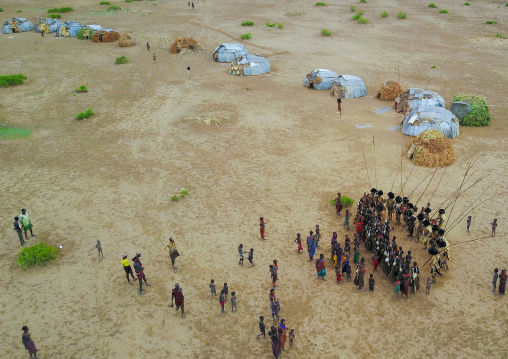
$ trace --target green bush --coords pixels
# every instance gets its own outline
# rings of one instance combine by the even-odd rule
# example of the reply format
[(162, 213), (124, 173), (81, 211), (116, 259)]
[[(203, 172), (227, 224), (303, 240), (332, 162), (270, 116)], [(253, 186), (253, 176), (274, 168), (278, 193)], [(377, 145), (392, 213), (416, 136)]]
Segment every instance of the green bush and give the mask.
[(365, 0), (360, 0), (361, 3), (367, 3), (367, 1)]
[(406, 19), (407, 16), (406, 13), (402, 12), (398, 12), (397, 17), (399, 19)]
[(47, 12), (50, 13), (65, 13), (70, 12), (75, 10), (71, 7), (62, 7), (60, 8), (56, 8), (48, 9)]
[(87, 87), (83, 85), (81, 86), (75, 90), (75, 92), (80, 93), (87, 93), (88, 91)]
[(478, 96), (467, 94), (456, 94), (451, 102), (459, 101), (463, 101), (471, 104), (472, 110), (468, 115), (461, 119), (459, 117), (459, 125), (478, 127), (483, 126), (488, 126), (491, 120), (488, 107), (487, 106), (485, 100), (482, 96)]
[(366, 18), (363, 18), (361, 17), (357, 19), (357, 23), (360, 24), (368, 24), (369, 22), (370, 21)]
[(357, 11), (356, 10), (356, 6), (351, 5), (350, 7), (350, 11), (353, 12)]
[(469, 6), (471, 4), (468, 2), (466, 2), (463, 4)]
[(269, 22), (265, 22), (265, 25), (268, 27), (275, 27), (276, 24), (274, 23), (270, 24)]
[(180, 193), (181, 196), (184, 197), (188, 195), (189, 195), (191, 194), (187, 191), (189, 190), (182, 189)]
[(435, 3), (431, 3), (427, 6), (430, 8), (437, 8), (437, 5)]
[(3, 8), (0, 8), (0, 12), (3, 12), (4, 11)]
[(81, 120), (86, 119), (94, 115), (94, 113), (91, 108), (89, 108), (84, 112), (80, 113), (76, 116), (77, 120)]
[(90, 40), (93, 36), (93, 31), (92, 29), (82, 28), (78, 31), (77, 36), (77, 38), (83, 40), (85, 39), (85, 35), (88, 31), (88, 36)]
[(486, 24), (497, 24), (497, 22), (496, 21), (488, 20), (490, 21), (486, 21)]
[(5, 87), (24, 84), (24, 82), (27, 78), (25, 75), (21, 74), (15, 74), (13, 75), (0, 75), (0, 87)]
[(250, 21), (245, 22), (241, 23), (241, 26), (253, 26), (254, 24), (254, 22)]
[(357, 13), (354, 15), (353, 15), (352, 19), (355, 20), (359, 20), (357, 19), (361, 18), (361, 14)]
[(450, 12), (448, 10), (442, 9), (443, 10), (439, 10), (440, 15), (442, 13), (447, 14)]
[(110, 2), (108, 1), (102, 1), (101, 0), (100, 5), (110, 5)]
[(433, 65), (432, 64), (431, 69), (434, 69), (438, 67), (435, 65)]
[(322, 2), (317, 2), (316, 1), (315, 6), (326, 6), (326, 3)]
[[(354, 200), (350, 198), (345, 196), (341, 196), (341, 201), (344, 207), (347, 207), (353, 204), (354, 204)], [(334, 206), (336, 205), (336, 201), (337, 200), (333, 199), (329, 201), (330, 204)]]
[(38, 244), (30, 247), (26, 247), (22, 248), (18, 254), (17, 263), (20, 268), (24, 270), (28, 269), (36, 264), (42, 266), (47, 262), (54, 260), (58, 257), (58, 252), (56, 248), (52, 246), (47, 246), (41, 242)]
[(115, 64), (125, 64), (129, 62), (129, 60), (124, 56), (119, 56), (121, 57), (117, 57), (115, 61)]
[(365, 11), (360, 9), (357, 11), (357, 14), (361, 15), (359, 16), (364, 15)]
[(382, 12), (380, 16), (382, 17), (380, 18), (386, 18), (390, 15), (385, 11), (383, 12)]
[(132, 0), (125, 0), (126, 3), (128, 3), (132, 2)]
[(111, 6), (106, 10), (111, 11), (121, 10), (122, 8), (118, 6), (112, 5), (114, 6)]
[(251, 39), (251, 33), (245, 33), (247, 34), (242, 34), (241, 37), (242, 40), (246, 40)]
[(21, 10), (17, 10), (16, 13), (21, 13), (23, 11)]
[(48, 17), (55, 19), (60, 19), (62, 15), (60, 14), (53, 13), (48, 15), (50, 16)]
[(330, 33), (332, 32), (326, 29), (322, 29), (321, 31), (321, 35), (323, 36), (327, 36), (327, 37), (331, 36), (332, 33)]
[(280, 23), (276, 26), (280, 29), (281, 29), (285, 26), (281, 23)]

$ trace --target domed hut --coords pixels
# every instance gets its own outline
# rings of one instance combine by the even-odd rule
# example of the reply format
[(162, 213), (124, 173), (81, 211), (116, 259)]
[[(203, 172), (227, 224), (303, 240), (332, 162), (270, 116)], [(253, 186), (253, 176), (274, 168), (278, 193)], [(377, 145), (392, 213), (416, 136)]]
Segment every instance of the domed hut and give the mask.
[(329, 90), (333, 86), (334, 82), (338, 80), (339, 75), (333, 71), (325, 69), (320, 69), (318, 68), (311, 72), (312, 73), (307, 74), (304, 80), (304, 86), (318, 90)]
[(61, 24), (58, 28), (56, 32), (56, 36), (61, 37), (75, 37), (77, 36), (79, 31), (84, 26), (82, 24), (76, 21), (68, 21)]
[(264, 57), (256, 55), (250, 55), (250, 54), (245, 57), (239, 58), (235, 60), (231, 63), (231, 74), (248, 76), (251, 75), (260, 75), (271, 71), (269, 61)]
[(50, 18), (44, 18), (39, 20), (37, 25), (36, 27), (36, 31), (40, 33), (43, 32), (46, 34), (49, 33), (56, 32), (58, 29), (62, 24), (59, 20)]
[(216, 48), (213, 53), (212, 57), (213, 61), (220, 62), (231, 62), (240, 57), (245, 57), (249, 54), (247, 50), (244, 46), (240, 44), (230, 43), (223, 43)]
[(394, 101), (397, 97), (398, 96), (404, 92), (404, 91), (401, 85), (396, 81), (387, 81), (378, 89), (377, 98), (382, 101)]
[(17, 33), (22, 32), (30, 31), (34, 29), (34, 24), (25, 18), (13, 18), (4, 23), (4, 25), (1, 31), (5, 34)]
[(120, 36), (121, 35), (117, 32), (111, 29), (103, 29), (96, 32), (95, 32), (92, 38), (92, 42), (97, 42), (95, 43), (104, 42), (113, 42), (119, 40)]
[(366, 96), (367, 92), (366, 87), (364, 81), (360, 77), (349, 75), (341, 75), (333, 84), (330, 91), (331, 95), (337, 98), (346, 99), (356, 98)]
[(482, 126), (488, 126), (491, 120), (489, 110), (484, 98), (482, 96), (478, 96), (467, 94), (456, 94), (453, 99), (453, 102), (449, 110), (454, 113), (459, 120), (460, 125), (477, 127)]
[(444, 134), (437, 130), (425, 130), (417, 136), (413, 138), (408, 150), (408, 158), (412, 158), (415, 165), (430, 167), (441, 167), (448, 166), (454, 163), (456, 159), (456, 154), (450, 139), (446, 138)]
[(177, 37), (171, 47), (170, 52), (173, 54), (185, 54), (193, 52), (201, 51), (203, 49), (201, 45), (198, 41), (191, 37), (185, 37), (181, 38)]
[(396, 97), (394, 107), (397, 112), (401, 112), (405, 115), (409, 113), (413, 108), (421, 106), (426, 106), (445, 107), (445, 102), (443, 98), (437, 93), (429, 90), (417, 88), (410, 88), (409, 90)]
[(121, 34), (119, 39), (118, 42), (118, 46), (121, 47), (130, 47), (134, 45), (135, 43), (134, 39), (128, 34), (126, 33), (122, 33), (124, 34)]
[(403, 121), (402, 132), (407, 135), (412, 136), (416, 136), (425, 131), (426, 130), (437, 130), (444, 134), (448, 138), (454, 138), (459, 135), (459, 122), (456, 116), (451, 112), (441, 107), (429, 106), (419, 106), (421, 107), (413, 108)]

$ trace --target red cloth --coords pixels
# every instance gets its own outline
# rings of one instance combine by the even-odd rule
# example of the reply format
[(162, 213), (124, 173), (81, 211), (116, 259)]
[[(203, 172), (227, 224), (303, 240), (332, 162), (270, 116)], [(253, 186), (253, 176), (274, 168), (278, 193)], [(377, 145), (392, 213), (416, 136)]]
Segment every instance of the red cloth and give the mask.
[(172, 297), (174, 298), (176, 306), (179, 307), (183, 307), (184, 305), (184, 298), (183, 293), (179, 290), (175, 288), (172, 291)]
[(261, 226), (260, 231), (261, 238), (264, 238), (264, 227), (262, 227)]
[(316, 268), (317, 272), (319, 272), (323, 270), (325, 270), (325, 265), (324, 260), (318, 259), (316, 261)]
[(377, 258), (374, 262), (374, 272), (377, 268), (378, 266), (378, 262)]
[(341, 275), (342, 274), (338, 273), (337, 272), (336, 277), (337, 282), (340, 282), (341, 280)]
[(299, 242), (298, 245), (298, 252), (302, 251), (303, 249), (301, 242)]

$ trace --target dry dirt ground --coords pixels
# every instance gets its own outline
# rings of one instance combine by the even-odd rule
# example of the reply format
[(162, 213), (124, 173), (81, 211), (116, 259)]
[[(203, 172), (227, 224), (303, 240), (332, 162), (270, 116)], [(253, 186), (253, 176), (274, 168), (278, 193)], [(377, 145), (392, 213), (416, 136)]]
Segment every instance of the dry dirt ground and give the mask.
[[(138, 44), (132, 48), (26, 33), (0, 36), (0, 73), (23, 73), (29, 78), (23, 86), (0, 89), (0, 116), (3, 124), (33, 129), (30, 139), (0, 140), (2, 204), (0, 317), (5, 332), (0, 341), (3, 358), (28, 358), (21, 345), (21, 327), (28, 324), (41, 358), (272, 358), (269, 341), (256, 340), (258, 316), (263, 314), (272, 325), (267, 297), (271, 284), (267, 265), (278, 258), (280, 283), (276, 291), (282, 305), (282, 316), (296, 332), (295, 345), (283, 354), (285, 358), (424, 358), (433, 357), (508, 358), (508, 342), (505, 329), (508, 322), (507, 298), (491, 294), (491, 271), (508, 267), (505, 203), (507, 184), (507, 118), (508, 40), (493, 37), (496, 32), (508, 36), (508, 9), (503, 1), (446, 2), (450, 14), (440, 14), (422, 1), (369, 0), (367, 4), (332, 0), (326, 7), (315, 7), (313, 1), (195, 1), (195, 11), (184, 1), (110, 2), (132, 11), (107, 12), (97, 1), (24, 1), (0, 2), (2, 23), (16, 14), (32, 19), (51, 7), (72, 6), (77, 10), (62, 19), (97, 24), (131, 34)], [(359, 292), (352, 283), (334, 284), (327, 242), (335, 230), (343, 242), (346, 230), (328, 202), (339, 191), (356, 200), (373, 185), (389, 192), (395, 177), (394, 192), (400, 192), (401, 180), (397, 176), (401, 150), (410, 138), (386, 129), (401, 120), (393, 111), (379, 116), (370, 110), (386, 105), (373, 97), (378, 86), (399, 76), (404, 87), (421, 87), (440, 92), (448, 103), (457, 92), (484, 95), (491, 106), (492, 124), (485, 128), (464, 128), (453, 142), (459, 158), (446, 172), (432, 199), (433, 209), (458, 188), (468, 164), (474, 162), (474, 178), (490, 175), (458, 199), (451, 222), (476, 199), (506, 193), (474, 209), (471, 234), (465, 233), (465, 219), (447, 235), (451, 243), (487, 236), (492, 218), (498, 217), (498, 236), (453, 247), (450, 268), (426, 296), (422, 290), (407, 301), (392, 301), (393, 283), (376, 271), (376, 292)], [(337, 117), (335, 100), (327, 93), (302, 88), (304, 75), (318, 67), (363, 77), (369, 96), (343, 102), (343, 117)], [(250, 31), (253, 39), (243, 42), (251, 52), (268, 57), (273, 72), (260, 77), (237, 77), (227, 74), (228, 65), (211, 62), (212, 50), (222, 42), (239, 42), (240, 34)], [(29, 211), (37, 238), (29, 240), (63, 247), (53, 264), (20, 272), (15, 261), (20, 247), (11, 223), (22, 207)], [(327, 255), (328, 282), (317, 281), (314, 266), (296, 252), (295, 233), (304, 235), (318, 223), (323, 235), (321, 251)], [(433, 169), (416, 167), (407, 159), (402, 160), (404, 191), (426, 203), (433, 193), (441, 171), (424, 194), (426, 183), (416, 187)], [(124, 251), (130, 258), (141, 251), (150, 286), (143, 297), (127, 283), (119, 261)], [(208, 284), (213, 277), (218, 285), (226, 281), (238, 297), (238, 312), (221, 317), (219, 301), (209, 298)], [(159, 37), (193, 36), (206, 48), (203, 52), (182, 56), (169, 54)], [(186, 320), (168, 306), (175, 281), (182, 285), (186, 299)], [(428, 258), (424, 250), (395, 228), (401, 245), (422, 265)], [(172, 235), (181, 253), (176, 275), (162, 249)], [(255, 267), (238, 267), (237, 244), (254, 249)], [(218, 126), (206, 125), (188, 117), (220, 114), (230, 118)], [(351, 20), (350, 4), (364, 10), (371, 23), (362, 26)], [(258, 217), (267, 218), (267, 242), (259, 241)], [(91, 106), (96, 115), (85, 121), (76, 121), (73, 116)], [(185, 187), (191, 196), (174, 203), (169, 199)], [(101, 238), (106, 259), (98, 261), (94, 245)], [(91, 92), (73, 96), (73, 89), (85, 84)], [(126, 55), (131, 63), (115, 66), (115, 57)], [(284, 29), (264, 27), (265, 21), (284, 23)], [(353, 124), (371, 122), (374, 128), (357, 130)], [(301, 16), (285, 16), (290, 7), (301, 11)], [(372, 270), (370, 256), (363, 248), (369, 275)], [(320, 37), (322, 27), (333, 31), (330, 38)], [(239, 23), (252, 20), (256, 26), (246, 29)], [(407, 20), (397, 20), (397, 11), (407, 12)], [(378, 15), (384, 10), (391, 15), (384, 20)], [(187, 78), (186, 66), (192, 67), (191, 80)], [(422, 267), (423, 281), (428, 275), (428, 267)], [(496, 20), (498, 25), (486, 25), (485, 20)], [(153, 47), (149, 53), (144, 45), (147, 40)], [(152, 63), (152, 52), (157, 54), (157, 64)], [(365, 167), (360, 144), (365, 148)]]

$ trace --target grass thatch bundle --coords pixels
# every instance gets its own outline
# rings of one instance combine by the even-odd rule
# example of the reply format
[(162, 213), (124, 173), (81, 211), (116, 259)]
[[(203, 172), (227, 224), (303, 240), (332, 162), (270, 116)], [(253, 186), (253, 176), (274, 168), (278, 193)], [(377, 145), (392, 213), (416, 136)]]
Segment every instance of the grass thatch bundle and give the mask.
[(408, 150), (408, 158), (413, 158), (414, 164), (416, 165), (428, 167), (441, 167), (448, 166), (454, 163), (456, 159), (455, 152), (450, 139), (446, 138), (444, 134), (437, 130), (427, 130), (413, 138)]
[(392, 101), (396, 99), (398, 95), (402, 94), (404, 91), (402, 87), (398, 82), (394, 81), (388, 81), (385, 83), (378, 89), (377, 98), (383, 101)]
[(484, 97), (467, 94), (456, 94), (453, 99), (452, 102), (461, 101), (466, 102), (470, 104), (472, 109), (469, 114), (462, 118), (458, 117), (460, 125), (477, 127), (484, 126), (488, 126), (491, 120), (488, 107), (487, 106)]
[(124, 34), (121, 35), (118, 41), (119, 48), (120, 47), (130, 47), (134, 45), (135, 43), (134, 41), (129, 34), (124, 33)]
[(120, 34), (119, 33), (115, 31), (111, 31), (107, 32), (108, 31), (100, 30), (102, 31), (95, 32), (92, 39), (92, 42), (112, 42), (116, 41), (120, 38)]
[(203, 49), (201, 45), (194, 38), (190, 37), (185, 37), (183, 38), (176, 38), (173, 44), (172, 45), (170, 50), (172, 54), (183, 54), (191, 52), (200, 51)]
[(330, 90), (331, 97), (332, 96), (338, 98), (345, 99), (345, 96), (344, 87), (337, 82), (334, 82)]

